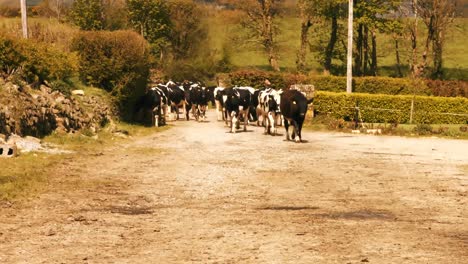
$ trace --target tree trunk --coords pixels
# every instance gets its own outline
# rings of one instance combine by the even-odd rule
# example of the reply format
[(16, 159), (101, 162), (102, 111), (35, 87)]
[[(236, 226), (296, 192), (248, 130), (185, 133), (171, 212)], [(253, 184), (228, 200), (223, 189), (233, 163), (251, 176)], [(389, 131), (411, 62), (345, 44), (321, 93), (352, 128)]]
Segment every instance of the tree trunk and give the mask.
[(377, 37), (376, 31), (377, 30), (373, 29), (371, 31), (372, 38), (371, 36), (372, 42), (372, 46), (371, 59), (371, 63), (370, 72), (372, 76), (377, 76), (377, 65), (378, 67), (377, 58), (377, 41), (376, 37)]
[(330, 74), (332, 66), (333, 50), (334, 52), (335, 45), (338, 39), (337, 34), (338, 36), (338, 23), (337, 14), (334, 13), (332, 17), (331, 24), (331, 32), (329, 41), (325, 51), (324, 72), (326, 74)]
[(355, 57), (355, 75), (357, 76), (361, 76), (362, 74), (362, 70), (361, 72), (362, 67), (363, 53), (362, 45), (363, 39), (363, 25), (361, 24), (359, 24), (358, 29), (358, 34), (356, 44), (357, 55)]
[(277, 60), (277, 56), (274, 45), (273, 34), (273, 19), (271, 10), (272, 4), (272, 0), (264, 0), (266, 1), (261, 1), (263, 13), (263, 21), (264, 29), (263, 33), (264, 41), (263, 39), (264, 46), (268, 54), (268, 58), (270, 66), (272, 67), (274, 71), (280, 71), (279, 65)]
[(413, 78), (418, 78), (419, 76), (419, 72), (417, 68), (417, 42), (418, 22), (418, 17), (417, 0), (412, 0), (412, 10), (414, 14), (414, 22), (412, 28), (410, 28), (411, 40), (412, 53), (411, 58), (410, 71), (412, 75)]
[(439, 36), (443, 33), (440, 33), (436, 35), (432, 45), (433, 51), (433, 67), (432, 77), (435, 79), (442, 79), (443, 77), (443, 60), (442, 56), (443, 52), (443, 43), (442, 36)]
[(363, 56), (362, 67), (362, 71), (364, 74), (365, 75), (369, 75), (369, 71), (368, 66), (370, 64), (369, 61), (369, 46), (368, 39), (369, 33), (368, 26), (364, 26), (363, 29), (364, 29), (362, 45), (363, 45), (362, 50), (363, 48)]
[(401, 68), (401, 63), (399, 49), (399, 41), (397, 36), (394, 36), (395, 49), (396, 61), (397, 77), (403, 77), (402, 71)]
[(308, 42), (308, 31), (312, 24), (309, 18), (307, 18), (303, 17), (303, 20), (301, 24), (301, 42), (296, 63), (298, 72), (304, 72), (305, 70), (306, 59)]

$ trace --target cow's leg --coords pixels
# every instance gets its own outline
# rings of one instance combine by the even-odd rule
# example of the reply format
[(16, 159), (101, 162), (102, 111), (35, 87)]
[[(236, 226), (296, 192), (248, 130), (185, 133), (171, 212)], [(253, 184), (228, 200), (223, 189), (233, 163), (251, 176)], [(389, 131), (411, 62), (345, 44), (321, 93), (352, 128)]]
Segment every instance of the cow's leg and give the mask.
[(198, 117), (196, 112), (198, 111), (196, 111), (197, 105), (193, 104), (192, 105), (192, 114), (195, 118), (197, 122), (198, 121)]
[(302, 138), (301, 134), (303, 123), (304, 122), (298, 122), (298, 133), (297, 131), (299, 141), (297, 142), (302, 142)]
[(292, 126), (293, 124), (293, 132), (291, 138), (297, 142), (300, 142), (300, 138), (298, 134), (299, 126), (298, 128), (298, 123), (296, 121), (292, 120), (291, 123)]
[(172, 103), (171, 107), (171, 111), (175, 113), (176, 117), (175, 119), (178, 120), (179, 116), (178, 115), (178, 107), (177, 103), (173, 102), (175, 103)]
[(220, 121), (224, 119), (224, 118), (220, 102), (217, 100), (215, 100), (216, 111), (217, 117), (217, 121)]
[(260, 126), (260, 117), (262, 117), (262, 112), (260, 107), (259, 109), (258, 105), (255, 109), (256, 110), (257, 118), (257, 126)]
[(237, 113), (234, 111), (232, 111), (231, 114), (230, 118), (231, 122), (230, 126), (231, 128), (231, 133), (236, 133), (236, 125), (238, 121)]
[(167, 108), (168, 107), (164, 107), (163, 109), (162, 120), (162, 124), (165, 125), (166, 125)]
[(207, 105), (199, 105), (198, 110), (200, 114), (202, 121), (202, 122), (205, 121), (205, 117), (206, 109)]
[(186, 120), (189, 121), (190, 119), (189, 117), (191, 106), (192, 105), (186, 102), (185, 105), (185, 112)]
[(244, 132), (248, 131), (247, 130), (247, 126), (250, 112), (250, 107), (246, 107), (248, 108), (244, 110)]
[(182, 113), (184, 117), (186, 114), (186, 104), (184, 99), (182, 102), (183, 113)]
[(289, 123), (287, 119), (284, 119), (284, 125), (286, 132), (286, 140), (288, 141), (290, 140), (288, 128), (289, 128)]
[(275, 113), (270, 111), (269, 113), (268, 111), (268, 134), (274, 133), (272, 134), (274, 135), (276, 134), (275, 127), (276, 118)]

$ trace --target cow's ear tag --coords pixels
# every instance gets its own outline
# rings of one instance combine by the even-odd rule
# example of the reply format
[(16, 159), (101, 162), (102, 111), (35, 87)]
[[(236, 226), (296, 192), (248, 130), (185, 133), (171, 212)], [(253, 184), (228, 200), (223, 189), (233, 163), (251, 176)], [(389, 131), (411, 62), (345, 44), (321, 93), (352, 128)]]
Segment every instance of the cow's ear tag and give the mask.
[(296, 101), (293, 101), (293, 104), (296, 104)]

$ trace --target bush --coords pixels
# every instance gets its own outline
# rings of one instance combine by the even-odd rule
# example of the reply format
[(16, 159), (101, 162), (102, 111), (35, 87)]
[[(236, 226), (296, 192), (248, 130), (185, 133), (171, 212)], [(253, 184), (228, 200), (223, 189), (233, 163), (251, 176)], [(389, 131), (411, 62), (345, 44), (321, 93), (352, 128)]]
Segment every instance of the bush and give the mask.
[(459, 96), (468, 98), (468, 82), (466, 81), (452, 81), (430, 80), (426, 80), (426, 84), (432, 95), (436, 96), (451, 97), (455, 97)]
[(232, 85), (243, 86), (251, 86), (255, 88), (260, 88), (264, 87), (264, 82), (266, 78), (271, 82), (271, 86), (276, 89), (288, 89), (290, 85), (294, 84), (303, 83), (308, 83), (307, 77), (305, 75), (288, 73), (270, 72), (258, 70), (253, 70), (245, 69), (232, 72), (228, 74), (224, 74), (218, 75), (218, 79), (223, 79)]
[(144, 93), (148, 81), (150, 62), (149, 46), (145, 39), (136, 33), (131, 31), (117, 31), (111, 32), (102, 31), (98, 32), (84, 32), (78, 35), (73, 41), (72, 48), (78, 52), (80, 64), (79, 69), (81, 79), (84, 83), (105, 89), (113, 94), (119, 103), (120, 108), (125, 114), (129, 114), (134, 101)]
[(427, 124), (418, 124), (414, 127), (413, 131), (419, 135), (428, 135), (432, 134), (433, 130), (431, 125)]
[(30, 40), (17, 39), (6, 35), (0, 35), (0, 72), (7, 77), (19, 77), (29, 83), (41, 84), (45, 82), (51, 82), (59, 80), (66, 80), (72, 77), (77, 68), (77, 61), (73, 54), (68, 54), (47, 45)]
[[(405, 95), (377, 95), (353, 93), (354, 94), (325, 92), (317, 92), (315, 98), (314, 105), (314, 109), (317, 114), (325, 114), (330, 115), (335, 118), (342, 118), (348, 121), (353, 120), (355, 115), (355, 106), (358, 104), (361, 116), (364, 122), (375, 123), (408, 123), (410, 119), (411, 103), (413, 96)], [(463, 124), (468, 123), (468, 99), (464, 98), (451, 98), (420, 96), (414, 97), (414, 104), (413, 123), (438, 124), (458, 123)]]
[[(404, 78), (376, 77), (353, 77), (353, 92), (362, 93), (378, 94), (401, 95), (430, 95), (448, 97), (455, 97), (459, 96), (468, 98), (468, 82), (464, 81), (455, 81), (425, 80), (415, 81), (410, 79)], [(315, 88), (320, 91), (342, 92), (346, 91), (346, 77), (336, 76), (310, 76), (310, 83), (314, 84)]]

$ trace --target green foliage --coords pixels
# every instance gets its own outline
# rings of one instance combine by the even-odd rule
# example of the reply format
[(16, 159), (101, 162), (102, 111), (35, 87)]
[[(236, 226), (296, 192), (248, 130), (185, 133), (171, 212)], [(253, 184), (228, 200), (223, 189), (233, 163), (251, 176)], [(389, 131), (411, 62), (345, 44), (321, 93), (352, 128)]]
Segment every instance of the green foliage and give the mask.
[(158, 0), (127, 0), (128, 17), (129, 21), (133, 28), (143, 36), (151, 45), (153, 54), (159, 54), (163, 49), (169, 45), (168, 37), (169, 37), (171, 29), (171, 23), (169, 15), (169, 10), (166, 1)]
[(264, 87), (264, 82), (267, 78), (271, 83), (271, 87), (278, 89), (287, 89), (290, 85), (295, 84), (306, 83), (307, 79), (305, 75), (299, 74), (272, 72), (258, 70), (248, 69), (243, 70), (239, 70), (226, 74), (222, 74), (217, 77), (220, 79), (227, 79), (229, 84), (240, 86), (251, 86), (255, 88), (259, 88)]
[(459, 96), (468, 98), (468, 81), (451, 81), (431, 80), (426, 80), (425, 82), (432, 95), (439, 96), (450, 97), (454, 97)]
[(83, 30), (99, 30), (103, 29), (103, 6), (101, 0), (75, 0), (70, 11), (69, 16), (69, 20), (74, 24), (81, 28)]
[[(379, 95), (355, 93), (351, 94), (343, 93), (321, 92), (317, 92), (314, 103), (314, 110), (319, 114), (327, 114), (337, 118), (342, 118), (345, 120), (354, 120), (355, 113), (355, 106), (358, 104), (363, 121), (373, 123), (409, 123), (410, 117), (411, 103), (413, 96), (405, 95)], [(414, 96), (414, 108), (413, 123), (442, 124), (456, 123), (465, 124), (468, 122), (468, 98), (451, 98), (420, 96)]]
[(112, 93), (117, 99), (124, 114), (128, 114), (131, 109), (132, 102), (145, 91), (149, 74), (150, 58), (148, 42), (142, 37), (136, 33), (131, 31), (122, 31), (104, 32), (83, 32), (76, 37), (73, 42), (73, 48), (78, 52), (80, 61), (79, 71), (80, 77), (85, 84), (91, 85), (103, 88)]
[(206, 40), (208, 33), (208, 26), (202, 19), (204, 12), (198, 5), (191, 1), (181, 0), (173, 0), (169, 2), (169, 9), (172, 26), (170, 37), (171, 47), (175, 60), (188, 58), (196, 56), (199, 52), (201, 48), (205, 48), (203, 41)]
[[(374, 77), (353, 77), (353, 92), (362, 93), (398, 95), (410, 95), (414, 94), (419, 95), (429, 95), (449, 97), (453, 97), (460, 96), (468, 98), (468, 82), (464, 81), (442, 81), (426, 80), (426, 79), (417, 81), (406, 78)], [(346, 90), (346, 77), (334, 76), (312, 76), (310, 82), (315, 85), (315, 88), (320, 91), (342, 92)]]
[(15, 39), (3, 34), (0, 34), (0, 71), (2, 74), (7, 76), (13, 73), (17, 69), (18, 69), (22, 62), (26, 59), (20, 51), (21, 47), (20, 46), (19, 41), (15, 40)]
[(417, 124), (413, 129), (413, 131), (419, 135), (427, 135), (432, 134), (433, 130), (432, 126), (428, 124)]
[(72, 77), (77, 68), (76, 59), (73, 54), (65, 53), (55, 48), (48, 45), (30, 40), (26, 40), (18, 39), (4, 35), (0, 35), (0, 73), (6, 76), (14, 75), (24, 80), (28, 83), (42, 84), (46, 81), (50, 82), (58, 80), (66, 80)]

